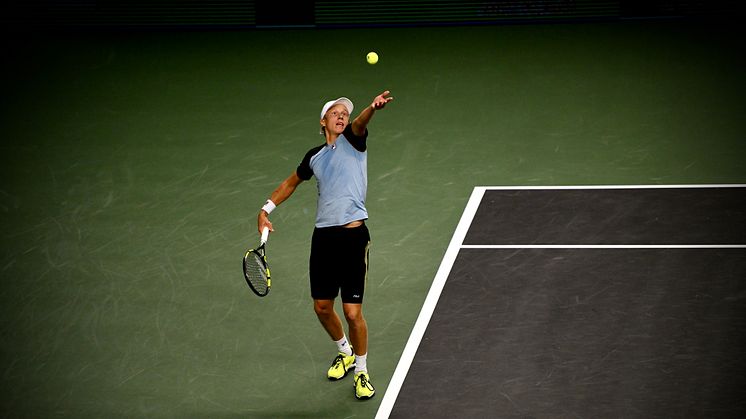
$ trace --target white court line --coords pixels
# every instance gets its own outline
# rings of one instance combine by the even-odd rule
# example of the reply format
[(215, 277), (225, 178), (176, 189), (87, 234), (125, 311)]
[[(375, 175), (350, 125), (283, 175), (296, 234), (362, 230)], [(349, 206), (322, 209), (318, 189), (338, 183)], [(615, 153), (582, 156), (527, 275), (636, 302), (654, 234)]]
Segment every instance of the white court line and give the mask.
[(570, 245), (462, 245), (461, 249), (716, 249), (739, 248), (746, 248), (746, 244), (713, 244), (709, 245), (691, 244), (682, 245), (664, 244), (642, 245), (577, 245), (574, 244)]
[(741, 188), (746, 187), (746, 184), (680, 184), (676, 185), (581, 185), (553, 186), (481, 186), (476, 188), (487, 190), (587, 190), (600, 190), (627, 189), (667, 189), (690, 188)]
[(376, 419), (388, 418), (425, 332), (455, 260), (484, 194), (485, 189), (479, 187), (474, 189), (458, 224), (428, 293), (422, 308), (405, 347), (376, 415)]
[(375, 419), (385, 419), (389, 417), (407, 374), (433, 313), (456, 258), (460, 249), (487, 248), (568, 248), (572, 249), (595, 248), (744, 248), (746, 245), (503, 245), (462, 245), (466, 235), (486, 190), (570, 190), (593, 189), (660, 189), (683, 188), (731, 188), (746, 187), (746, 184), (694, 184), (692, 185), (597, 185), (575, 186), (480, 186), (474, 188), (431, 286), (424, 303), (377, 412)]

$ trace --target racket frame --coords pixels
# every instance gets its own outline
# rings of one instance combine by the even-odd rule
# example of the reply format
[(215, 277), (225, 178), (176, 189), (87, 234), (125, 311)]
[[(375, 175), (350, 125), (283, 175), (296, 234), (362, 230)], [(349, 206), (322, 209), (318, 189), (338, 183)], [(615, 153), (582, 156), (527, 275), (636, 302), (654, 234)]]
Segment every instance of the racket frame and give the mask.
[[(266, 259), (265, 248), (269, 233), (269, 229), (265, 227), (262, 231), (260, 246), (255, 249), (251, 249), (246, 252), (243, 259), (243, 267), (244, 277), (251, 290), (257, 295), (261, 297), (268, 295), (271, 287), (271, 275), (268, 264)], [(267, 284), (266, 289), (263, 293), (256, 289), (252, 282), (249, 278), (249, 274), (246, 269), (247, 263), (247, 258), (251, 257), (255, 254), (267, 278)]]

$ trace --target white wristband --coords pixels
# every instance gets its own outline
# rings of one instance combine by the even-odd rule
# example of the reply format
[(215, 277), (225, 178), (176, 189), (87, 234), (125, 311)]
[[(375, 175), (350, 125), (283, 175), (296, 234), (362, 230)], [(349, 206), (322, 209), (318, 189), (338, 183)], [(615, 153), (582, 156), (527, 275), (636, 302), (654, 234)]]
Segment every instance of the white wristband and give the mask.
[(269, 198), (266, 203), (262, 208), (262, 210), (266, 212), (269, 215), (276, 207), (276, 206)]

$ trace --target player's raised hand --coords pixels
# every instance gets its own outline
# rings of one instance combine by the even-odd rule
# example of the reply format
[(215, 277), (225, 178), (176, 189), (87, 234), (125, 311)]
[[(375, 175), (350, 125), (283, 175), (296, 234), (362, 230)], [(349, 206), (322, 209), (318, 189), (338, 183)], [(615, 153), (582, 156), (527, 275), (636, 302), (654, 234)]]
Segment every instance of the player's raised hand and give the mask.
[(373, 101), (371, 106), (376, 110), (379, 110), (384, 108), (386, 104), (394, 99), (393, 97), (387, 97), (390, 93), (390, 91), (386, 90), (388, 91), (385, 91), (381, 94), (375, 97)]

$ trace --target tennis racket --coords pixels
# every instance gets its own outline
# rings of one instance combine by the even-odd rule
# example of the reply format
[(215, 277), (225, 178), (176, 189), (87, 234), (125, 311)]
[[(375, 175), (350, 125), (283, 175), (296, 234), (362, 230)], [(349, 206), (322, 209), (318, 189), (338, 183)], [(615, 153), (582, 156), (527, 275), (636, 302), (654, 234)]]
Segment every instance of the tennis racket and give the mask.
[(247, 251), (243, 259), (243, 268), (245, 280), (253, 292), (260, 297), (264, 297), (269, 293), (271, 284), (270, 273), (265, 254), (265, 246), (268, 239), (269, 230), (266, 226), (262, 231), (259, 248), (251, 249)]

